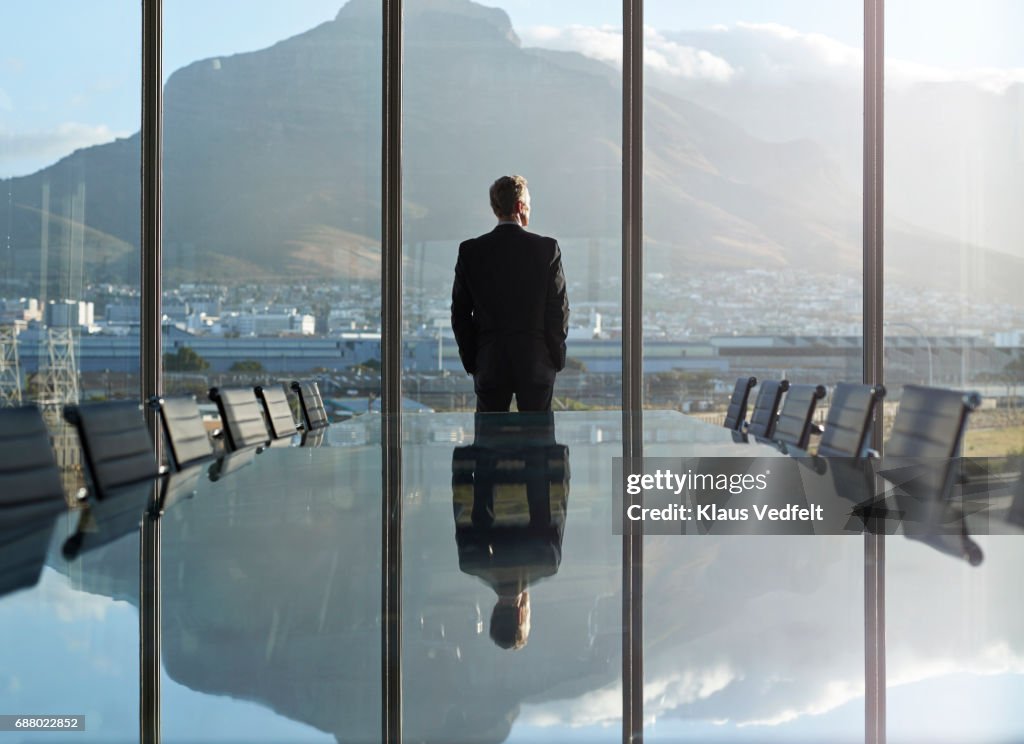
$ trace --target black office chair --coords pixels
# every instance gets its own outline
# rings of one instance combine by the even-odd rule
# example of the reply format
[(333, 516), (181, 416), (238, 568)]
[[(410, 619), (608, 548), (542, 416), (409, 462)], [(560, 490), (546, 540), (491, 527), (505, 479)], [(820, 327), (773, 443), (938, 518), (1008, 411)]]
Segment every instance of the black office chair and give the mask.
[(860, 459), (868, 454), (870, 446), (869, 438), (875, 411), (886, 393), (884, 386), (838, 383), (833, 390), (828, 413), (817, 451), (818, 455), (824, 457), (845, 457)]
[(789, 388), (775, 427), (774, 438), (781, 443), (806, 451), (813, 429), (812, 419), (819, 401), (825, 397), (826, 389), (821, 385), (794, 385)]
[(789, 382), (785, 380), (777, 381), (767, 380), (762, 382), (751, 414), (751, 418), (746, 430), (748, 435), (764, 439), (771, 439), (774, 433), (778, 417), (779, 408), (783, 394), (789, 389)]
[(293, 381), (290, 386), (297, 395), (300, 403), (305, 430), (311, 432), (327, 426), (329, 421), (318, 386), (316, 381)]
[(252, 446), (266, 445), (271, 439), (267, 429), (259, 403), (251, 389), (241, 388), (214, 388), (209, 391), (210, 400), (216, 403), (221, 417), (226, 448), (231, 452)]
[(202, 420), (198, 404), (194, 395), (150, 398), (150, 406), (158, 411), (165, 440), (168, 445), (169, 459), (175, 470), (181, 471), (191, 465), (214, 458), (214, 449)]
[(47, 426), (38, 408), (33, 405), (0, 409), (0, 525), (18, 523), (54, 515), (67, 507), (59, 472), (51, 447)]
[(725, 428), (740, 431), (744, 426), (750, 390), (758, 383), (756, 377), (741, 377), (737, 379), (729, 404), (724, 423)]
[(980, 405), (980, 397), (977, 393), (910, 385), (904, 385), (902, 395), (889, 439), (885, 443), (884, 456), (894, 458), (947, 459), (958, 457), (968, 415)]
[(924, 542), (942, 551), (977, 565), (982, 561), (982, 549), (968, 536), (963, 515), (957, 515), (951, 508), (950, 500), (955, 486), (962, 484), (960, 452), (968, 417), (981, 403), (979, 394), (905, 384), (891, 435), (884, 445), (881, 474), (896, 487), (897, 502), (905, 536)]
[(298, 432), (298, 428), (293, 417), (286, 393), (282, 387), (277, 385), (269, 387), (256, 386), (254, 390), (256, 397), (261, 403), (267, 425), (273, 438), (279, 440), (292, 437)]
[(161, 473), (153, 451), (149, 432), (139, 404), (130, 400), (65, 406), (64, 418), (76, 428), (95, 497), (103, 498), (120, 487), (154, 479)]

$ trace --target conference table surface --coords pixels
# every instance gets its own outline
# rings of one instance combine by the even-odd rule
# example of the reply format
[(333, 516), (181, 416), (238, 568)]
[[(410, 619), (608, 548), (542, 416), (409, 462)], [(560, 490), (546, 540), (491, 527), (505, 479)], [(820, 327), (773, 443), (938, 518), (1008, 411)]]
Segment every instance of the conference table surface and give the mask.
[[(622, 740), (623, 542), (612, 530), (613, 460), (623, 452), (621, 412), (557, 412), (553, 432), (531, 432), (520, 442), (500, 426), (483, 437), (471, 413), (403, 415), (401, 522), (401, 716), (403, 740), (438, 742), (582, 742)], [(368, 414), (330, 428), (321, 448), (273, 447), (219, 466), (213, 481), (206, 467), (177, 476), (154, 525), (159, 538), (159, 728), (164, 742), (374, 742), (382, 732), (382, 507), (380, 419)], [(865, 538), (854, 535), (745, 536), (682, 534), (644, 537), (642, 604), (644, 732), (653, 741), (864, 741)], [(92, 511), (63, 513), (31, 538), (42, 564), (36, 583), (11, 590), (30, 567), (22, 544), (17, 572), (0, 544), (7, 586), (0, 582), (0, 714), (85, 715), (87, 725), (74, 741), (138, 741), (140, 725), (140, 525), (145, 500), (127, 497)], [(1019, 591), (1020, 541), (1012, 537), (987, 537), (985, 563), (977, 569), (912, 540), (887, 540), (888, 741), (1015, 741), (1024, 739), (1024, 718), (1016, 701), (1024, 690), (1024, 592)], [(644, 455), (652, 457), (782, 457), (771, 445), (737, 443), (730, 432), (673, 412), (644, 412)], [(505, 649), (491, 638), (491, 611), (508, 600), (510, 586), (529, 595), (525, 646)], [(539, 482), (554, 529), (533, 529), (534, 497)], [(494, 501), (481, 508), (473, 496), (486, 468)], [(33, 733), (31, 741), (65, 741), (66, 733)], [(508, 506), (528, 499), (529, 510)]]

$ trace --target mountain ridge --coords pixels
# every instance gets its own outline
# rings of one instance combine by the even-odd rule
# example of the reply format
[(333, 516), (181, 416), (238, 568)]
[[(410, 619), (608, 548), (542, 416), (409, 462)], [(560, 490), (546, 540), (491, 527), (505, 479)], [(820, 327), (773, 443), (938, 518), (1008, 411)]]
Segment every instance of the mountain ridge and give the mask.
[[(335, 275), (353, 270), (356, 278), (373, 278), (380, 237), (380, 25), (370, 0), (351, 0), (332, 20), (261, 50), (199, 60), (172, 73), (165, 88), (164, 212), (166, 277), (181, 280), (200, 272), (238, 281), (293, 275)], [(578, 53), (523, 48), (505, 12), (463, 0), (432, 0), (407, 13), (405, 40), (403, 231), (407, 244), (448, 245), (448, 250), (429, 250), (426, 260), (440, 278), (449, 273), (458, 240), (490, 229), (485, 187), (501, 172), (523, 172), (531, 180), (537, 229), (560, 237), (601, 241), (604, 267), (618, 265), (621, 93), (618, 79)], [(765, 142), (712, 110), (651, 86), (645, 92), (645, 233), (649, 271), (728, 269), (740, 266), (798, 267), (824, 272), (858, 272), (861, 258), (861, 196), (844, 183), (839, 165), (814, 141)], [(138, 134), (129, 138), (81, 150), (32, 175), (8, 180), (15, 206), (5, 218), (14, 254), (0, 257), (0, 277), (29, 278), (39, 265), (39, 244), (46, 232), (58, 262), (68, 259), (68, 235), (55, 208), (70, 201), (79, 183), (88, 183), (85, 221), (99, 242), (92, 250), (121, 258), (99, 265), (86, 250), (85, 282), (132, 277), (121, 245), (138, 246)], [(933, 284), (954, 289), (962, 286), (954, 270), (959, 243), (896, 223), (890, 233), (916, 246), (912, 254), (948, 257), (931, 263)], [(975, 249), (1003, 295), (1017, 297), (999, 278), (1024, 265), (1016, 259)], [(893, 276), (920, 280), (919, 266), (893, 263)], [(49, 183), (51, 223), (43, 230), (42, 197)]]

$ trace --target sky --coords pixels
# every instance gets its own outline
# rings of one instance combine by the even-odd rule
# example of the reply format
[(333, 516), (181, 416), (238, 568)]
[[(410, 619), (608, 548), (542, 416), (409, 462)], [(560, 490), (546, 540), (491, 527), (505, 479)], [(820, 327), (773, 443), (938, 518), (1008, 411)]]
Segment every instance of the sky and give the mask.
[[(77, 148), (137, 132), (139, 112), (140, 2), (136, 0), (33, 0), (4, 4), (0, 10), (0, 177), (30, 173)], [(970, 14), (963, 14), (963, 0), (889, 0), (887, 7), (887, 51), (891, 57), (955, 69), (1024, 67), (1024, 46), (1018, 43), (1016, 31), (1024, 26), (1024, 4), (1016, 0), (973, 0)], [(169, 0), (164, 3), (164, 76), (197, 59), (260, 49), (335, 17), (343, 0)], [(816, 34), (855, 50), (862, 44), (862, 13), (860, 0), (687, 0), (647, 0), (645, 25), (660, 32), (771, 24), (780, 29)], [(605, 45), (621, 27), (621, 5), (609, 0), (505, 0), (496, 4), (505, 9), (524, 42), (579, 49), (581, 41), (603, 36)], [(417, 0), (406, 0), (406, 9), (414, 8)], [(47, 28), (46, 38), (39, 39), (39, 28)]]

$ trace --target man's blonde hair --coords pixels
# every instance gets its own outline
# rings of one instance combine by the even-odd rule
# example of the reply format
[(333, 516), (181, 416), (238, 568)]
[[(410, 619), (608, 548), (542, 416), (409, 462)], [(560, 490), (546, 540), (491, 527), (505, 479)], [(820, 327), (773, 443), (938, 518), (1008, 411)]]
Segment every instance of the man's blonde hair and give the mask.
[(516, 203), (528, 199), (527, 180), (519, 175), (499, 177), (492, 185), (489, 191), (491, 207), (495, 215), (499, 218), (512, 216), (515, 212)]

